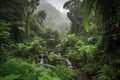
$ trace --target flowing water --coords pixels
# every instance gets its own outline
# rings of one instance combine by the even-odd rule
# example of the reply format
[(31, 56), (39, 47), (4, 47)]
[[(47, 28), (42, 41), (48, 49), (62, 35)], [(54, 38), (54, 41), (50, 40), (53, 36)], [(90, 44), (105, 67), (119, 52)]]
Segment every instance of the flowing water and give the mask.
[[(88, 80), (87, 76), (86, 75), (81, 69), (82, 68), (78, 68), (77, 70), (79, 75), (77, 78), (77, 80)], [(66, 66), (68, 66), (68, 68), (73, 68), (72, 64), (68, 58), (64, 58), (61, 54), (62, 53), (57, 53), (58, 55), (59, 56), (63, 59)]]
[(64, 58), (64, 59), (67, 64), (66, 65), (70, 68), (72, 68), (73, 67), (71, 62), (70, 62), (68, 58)]
[[(61, 57), (63, 59), (63, 63), (69, 68), (73, 68), (72, 64), (69, 59), (64, 57), (64, 55), (63, 57), (59, 51), (57, 54), (57, 55)], [(88, 80), (86, 74), (84, 74), (84, 73), (80, 68), (76, 69), (78, 68), (75, 69), (80, 73), (78, 73), (79, 75), (76, 80)], [(37, 59), (39, 62), (40, 66), (44, 64), (45, 64), (44, 61), (44, 56), (45, 55), (41, 54), (37, 57)]]
[(42, 66), (44, 63), (44, 61), (43, 54), (41, 54), (40, 63)]
[(58, 53), (58, 56), (61, 56), (61, 53)]
[(65, 57), (61, 56), (61, 53), (58, 53), (58, 56), (62, 57), (62, 58), (67, 66), (70, 68), (72, 68), (72, 64), (68, 58), (63, 58)]

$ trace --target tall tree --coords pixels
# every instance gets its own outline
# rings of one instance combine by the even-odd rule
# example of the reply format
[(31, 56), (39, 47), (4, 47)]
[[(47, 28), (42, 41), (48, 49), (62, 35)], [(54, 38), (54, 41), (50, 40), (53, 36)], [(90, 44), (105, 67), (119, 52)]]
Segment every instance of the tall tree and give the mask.
[(25, 0), (24, 10), (25, 14), (25, 24), (26, 22), (25, 29), (25, 39), (28, 40), (29, 34), (29, 20), (34, 11), (37, 7), (39, 4), (39, 0)]
[(24, 11), (23, 6), (23, 2), (20, 0), (0, 0), (0, 20), (12, 21), (10, 22), (14, 21), (13, 22), (15, 21), (22, 20), (24, 16), (24, 12), (23, 14)]
[(71, 27), (71, 33), (79, 34), (83, 29), (82, 22), (82, 13), (80, 9), (81, 3), (81, 1), (79, 0), (70, 0), (66, 2), (63, 7), (66, 9), (69, 9), (69, 12), (67, 14), (68, 17), (71, 21), (72, 22)]
[[(46, 17), (46, 13), (45, 10), (42, 10), (38, 12), (38, 18), (39, 18), (39, 20), (38, 21), (39, 21), (39, 23), (42, 25), (43, 24), (43, 20), (45, 20)], [(40, 20), (40, 21), (39, 20)]]
[(92, 1), (87, 0), (83, 0), (82, 6), (84, 17), (83, 16), (84, 20), (84, 24), (87, 29), (88, 27), (88, 18), (90, 15), (92, 10), (94, 9), (95, 13), (96, 20), (98, 20), (98, 24), (102, 25), (101, 26), (102, 32), (104, 33), (101, 33), (103, 38), (102, 42), (103, 50), (108, 53), (113, 53), (114, 50), (114, 53), (119, 53), (120, 47), (119, 43), (120, 45), (120, 0), (90, 0)]
[[(24, 31), (25, 35), (26, 36), (24, 36), (26, 40), (28, 40), (29, 34), (29, 20), (34, 11), (39, 4), (39, 0), (21, 0), (23, 1), (19, 0), (11, 0), (13, 1), (9, 0), (0, 0), (0, 20), (4, 20), (8, 21), (12, 23), (11, 28), (12, 36), (15, 41), (17, 41), (21, 40), (22, 36), (21, 38), (22, 33), (21, 35), (21, 29), (23, 34)], [(25, 26), (25, 29), (23, 29), (23, 26)]]
[(9, 0), (0, 0), (0, 20), (3, 20), (8, 22), (11, 23), (11, 31), (12, 35), (11, 35), (14, 40), (16, 41), (20, 41), (22, 39), (22, 35), (20, 29), (22, 26), (25, 26), (21, 24), (25, 21), (23, 21), (25, 16), (23, 15), (25, 15), (24, 12), (24, 7), (23, 6), (24, 4), (25, 3), (20, 0), (11, 0), (13, 1)]

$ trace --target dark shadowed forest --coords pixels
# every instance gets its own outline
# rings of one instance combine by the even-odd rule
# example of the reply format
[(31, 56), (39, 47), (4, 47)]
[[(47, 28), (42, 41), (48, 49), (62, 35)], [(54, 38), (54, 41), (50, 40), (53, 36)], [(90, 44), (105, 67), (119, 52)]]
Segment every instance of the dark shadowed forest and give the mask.
[[(57, 0), (59, 4), (61, 1), (66, 1), (62, 7), (63, 8), (57, 8), (50, 4), (50, 0), (0, 0), (0, 80), (120, 80), (120, 0)], [(51, 0), (52, 3), (56, 0)]]

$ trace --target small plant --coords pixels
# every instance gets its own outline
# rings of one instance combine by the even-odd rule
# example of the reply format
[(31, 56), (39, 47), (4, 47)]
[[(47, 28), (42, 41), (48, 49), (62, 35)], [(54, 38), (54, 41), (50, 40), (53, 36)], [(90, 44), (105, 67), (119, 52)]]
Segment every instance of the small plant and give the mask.
[(50, 64), (55, 65), (63, 63), (62, 62), (62, 58), (58, 55), (52, 52), (53, 53), (50, 53), (49, 57), (48, 55), (48, 60)]

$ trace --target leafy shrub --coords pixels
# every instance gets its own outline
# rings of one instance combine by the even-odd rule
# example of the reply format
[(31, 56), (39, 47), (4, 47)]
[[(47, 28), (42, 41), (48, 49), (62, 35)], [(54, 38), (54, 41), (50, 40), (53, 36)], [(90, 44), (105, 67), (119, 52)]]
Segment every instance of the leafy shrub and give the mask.
[(40, 67), (33, 63), (29, 63), (20, 59), (13, 58), (6, 61), (0, 69), (0, 80), (15, 80), (13, 79), (18, 80), (75, 80), (76, 74), (72, 69), (70, 69), (65, 66), (60, 66), (52, 67), (52, 68), (48, 66), (47, 68), (44, 67)]
[(98, 71), (98, 74), (92, 79), (95, 80), (116, 80), (114, 71), (113, 70), (111, 67), (105, 64), (102, 68), (102, 69)]
[(62, 80), (54, 73), (56, 72), (53, 72), (50, 68), (46, 69), (42, 67), (38, 67), (36, 64), (32, 63), (33, 64), (24, 61), (20, 59), (18, 59), (12, 58), (14, 59), (9, 59), (8, 61), (4, 63), (2, 67), (0, 69), (0, 79), (3, 80), (15, 80), (13, 79), (22, 80)]
[(50, 53), (49, 57), (48, 55), (48, 60), (50, 64), (55, 65), (63, 63), (62, 62), (62, 58), (58, 55), (52, 52), (53, 53)]
[(9, 23), (5, 21), (1, 21), (0, 19), (0, 65), (6, 60), (8, 56), (8, 52), (11, 52), (9, 51), (13, 48), (11, 48), (11, 44), (13, 44), (13, 40), (12, 42), (10, 35), (11, 37), (10, 30), (10, 23)]
[(59, 65), (55, 67), (55, 72), (57, 75), (59, 77), (63, 80), (75, 80), (75, 78), (77, 75), (77, 73), (71, 69), (65, 66)]
[[(94, 53), (95, 48), (96, 50), (96, 45), (90, 44), (87, 43), (87, 40), (84, 40), (82, 36), (77, 36), (74, 34), (70, 34), (72, 35), (68, 35), (68, 37), (63, 41), (62, 46), (63, 46), (62, 49), (63, 47), (63, 52), (67, 54), (65, 54), (72, 62), (73, 64), (74, 62), (74, 65), (78, 66), (83, 64), (87, 62), (88, 63), (93, 59)], [(81, 62), (80, 64), (78, 63)]]
[(23, 58), (33, 60), (36, 56), (37, 55), (41, 54), (40, 53), (40, 51), (44, 51), (46, 49), (45, 45), (45, 41), (44, 43), (43, 39), (38, 39), (31, 41), (26, 44), (22, 43), (16, 43), (15, 48), (16, 51), (15, 51), (14, 55), (18, 57), (22, 57)]
[(0, 80), (14, 80), (18, 78), (19, 77), (21, 76), (19, 75), (11, 74), (4, 77), (5, 78), (0, 78)]
[(94, 74), (95, 75), (98, 68), (100, 67), (98, 63), (87, 63), (89, 64), (85, 64), (82, 69), (83, 71), (84, 69), (84, 72), (88, 73), (86, 74), (93, 75)]

